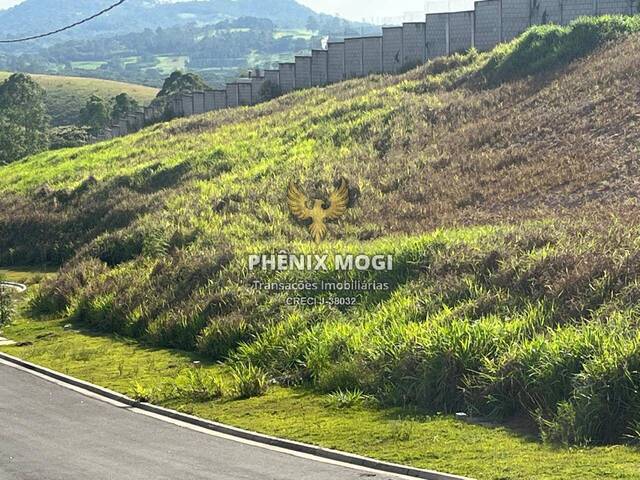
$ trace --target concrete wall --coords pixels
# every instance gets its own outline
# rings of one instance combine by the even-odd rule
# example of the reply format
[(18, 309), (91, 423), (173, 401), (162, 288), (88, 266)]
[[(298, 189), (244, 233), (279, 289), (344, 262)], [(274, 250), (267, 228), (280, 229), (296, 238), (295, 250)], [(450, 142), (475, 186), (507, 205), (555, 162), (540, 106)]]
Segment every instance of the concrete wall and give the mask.
[(119, 131), (121, 136), (123, 135), (127, 135), (129, 132), (127, 119), (125, 118), (126, 119), (121, 119), (118, 124)]
[(597, 0), (597, 15), (614, 14), (631, 14), (637, 12), (636, 5), (636, 0)]
[(596, 0), (563, 0), (561, 3), (561, 23), (565, 25), (582, 16), (591, 16), (595, 15), (596, 7)]
[(373, 37), (365, 37), (363, 40), (363, 72), (364, 76), (372, 74), (378, 74), (383, 72), (383, 60), (382, 58), (383, 42), (382, 36), (377, 36)]
[(181, 96), (182, 110), (182, 115), (186, 117), (193, 115), (194, 110), (193, 107), (193, 98), (191, 94), (182, 94)]
[(473, 47), (475, 22), (474, 21), (474, 12), (472, 11), (449, 13), (449, 54), (451, 54), (468, 50)]
[(531, 13), (530, 2), (533, 0), (503, 0), (502, 5), (502, 41), (509, 41), (523, 32), (531, 26)]
[(312, 58), (309, 56), (295, 56), (295, 88), (297, 89), (310, 88), (312, 85), (311, 76), (312, 78)]
[(418, 22), (403, 23), (403, 67), (410, 67), (425, 63), (427, 58), (427, 49), (426, 45), (427, 41), (426, 30), (426, 23)]
[(342, 81), (345, 79), (345, 46), (344, 42), (328, 42), (328, 79), (329, 83), (334, 83)]
[(217, 110), (223, 109), (227, 108), (228, 104), (227, 103), (227, 94), (226, 90), (215, 90), (213, 91), (214, 99), (214, 108)]
[(532, 0), (531, 7), (531, 20), (532, 24), (561, 24), (562, 20), (561, 9), (561, 0)]
[(252, 88), (251, 81), (244, 80), (238, 83), (238, 102), (240, 106), (247, 106), (252, 105)]
[(152, 107), (148, 106), (144, 108), (144, 121), (145, 125), (149, 125), (155, 121), (154, 114), (154, 110)]
[(197, 92), (193, 92), (192, 97), (193, 95), (193, 114), (201, 114), (205, 112), (205, 94), (201, 90)]
[(205, 111), (207, 112), (215, 110), (215, 104), (214, 91), (212, 90), (208, 90), (204, 92), (204, 103)]
[(488, 51), (494, 48), (501, 40), (501, 0), (485, 0), (475, 2), (475, 11), (474, 20), (475, 24), (474, 31), (474, 45), (480, 51)]
[(387, 27), (383, 29), (383, 71), (386, 73), (398, 73), (402, 68), (402, 60), (404, 56), (403, 51), (403, 32), (402, 27)]
[(363, 76), (363, 44), (364, 46), (363, 38), (359, 37), (357, 38), (348, 38), (344, 40), (345, 50), (344, 58), (345, 60), (345, 74), (347, 79), (358, 78)]
[(279, 63), (280, 77), (280, 86), (283, 93), (286, 93), (294, 90), (296, 86), (295, 83), (295, 63)]
[(328, 51), (324, 50), (312, 50), (312, 75), (311, 82), (312, 86), (322, 86), (328, 84)]
[(265, 81), (265, 76), (254, 76), (251, 78), (252, 96), (252, 104), (256, 104), (261, 102), (263, 100), (261, 95), (261, 91)]
[(437, 14), (426, 14), (426, 35), (427, 55), (429, 59), (440, 57), (448, 54), (449, 48), (448, 42), (449, 20), (449, 15), (445, 13), (441, 13)]
[(239, 106), (239, 89), (237, 83), (231, 83), (226, 85), (226, 89), (227, 105), (229, 107), (235, 107)]
[(264, 70), (263, 72), (265, 80), (279, 86), (280, 84), (280, 74), (279, 70)]

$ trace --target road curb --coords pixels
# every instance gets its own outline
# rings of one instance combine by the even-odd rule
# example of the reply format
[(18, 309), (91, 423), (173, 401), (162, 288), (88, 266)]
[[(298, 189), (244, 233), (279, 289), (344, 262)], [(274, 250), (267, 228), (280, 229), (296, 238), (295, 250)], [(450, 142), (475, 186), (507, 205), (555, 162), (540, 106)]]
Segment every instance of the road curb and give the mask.
[(0, 287), (5, 286), (3, 287), (8, 287), (14, 289), (19, 293), (23, 293), (27, 290), (27, 286), (19, 283), (13, 282), (3, 281), (1, 282), (0, 283)]
[(138, 402), (124, 395), (26, 361), (0, 351), (0, 359), (67, 384), (77, 387), (106, 398), (161, 416), (237, 438), (296, 452), (315, 456), (321, 458), (353, 465), (385, 473), (396, 474), (427, 480), (471, 480), (469, 478), (380, 461), (365, 457), (257, 433), (211, 421), (147, 403)]

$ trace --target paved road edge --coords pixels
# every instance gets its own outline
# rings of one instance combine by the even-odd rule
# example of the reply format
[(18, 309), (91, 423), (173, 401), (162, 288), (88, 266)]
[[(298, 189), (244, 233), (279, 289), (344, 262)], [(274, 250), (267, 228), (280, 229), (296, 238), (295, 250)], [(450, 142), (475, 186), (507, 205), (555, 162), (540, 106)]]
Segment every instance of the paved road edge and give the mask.
[(299, 442), (279, 438), (257, 433), (211, 421), (147, 403), (138, 402), (124, 395), (26, 361), (0, 351), (0, 359), (46, 376), (72, 386), (77, 387), (98, 395), (151, 413), (234, 437), (309, 455), (379, 471), (379, 472), (403, 475), (428, 480), (471, 480), (469, 478), (380, 461), (370, 458), (315, 446)]

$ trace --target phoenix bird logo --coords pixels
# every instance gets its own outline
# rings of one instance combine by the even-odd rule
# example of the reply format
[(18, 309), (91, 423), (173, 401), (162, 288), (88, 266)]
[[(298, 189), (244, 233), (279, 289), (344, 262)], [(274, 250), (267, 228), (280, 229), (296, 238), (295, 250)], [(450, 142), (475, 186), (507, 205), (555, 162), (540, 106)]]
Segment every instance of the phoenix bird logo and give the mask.
[(346, 180), (342, 179), (339, 186), (329, 196), (328, 208), (324, 208), (324, 202), (318, 199), (314, 199), (312, 209), (307, 206), (309, 201), (307, 197), (294, 182), (290, 182), (287, 195), (289, 208), (292, 214), (301, 221), (312, 220), (309, 230), (315, 242), (318, 243), (325, 237), (328, 231), (325, 222), (328, 220), (335, 220), (344, 215), (348, 208), (349, 202), (349, 186)]

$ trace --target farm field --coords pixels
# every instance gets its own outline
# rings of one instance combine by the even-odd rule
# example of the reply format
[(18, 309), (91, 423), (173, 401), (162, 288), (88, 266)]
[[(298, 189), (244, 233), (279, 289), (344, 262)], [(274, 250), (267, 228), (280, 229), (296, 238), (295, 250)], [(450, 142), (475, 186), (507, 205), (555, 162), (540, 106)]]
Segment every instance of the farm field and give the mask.
[[(52, 125), (65, 125), (74, 123), (77, 119), (80, 111), (91, 95), (97, 95), (109, 99), (121, 93), (127, 93), (140, 102), (147, 104), (156, 96), (158, 89), (145, 86), (94, 78), (74, 77), (51, 75), (42, 75), (32, 74), (31, 77), (42, 86), (47, 93), (46, 101)], [(6, 72), (0, 72), (0, 83), (9, 77), (12, 73)]]

